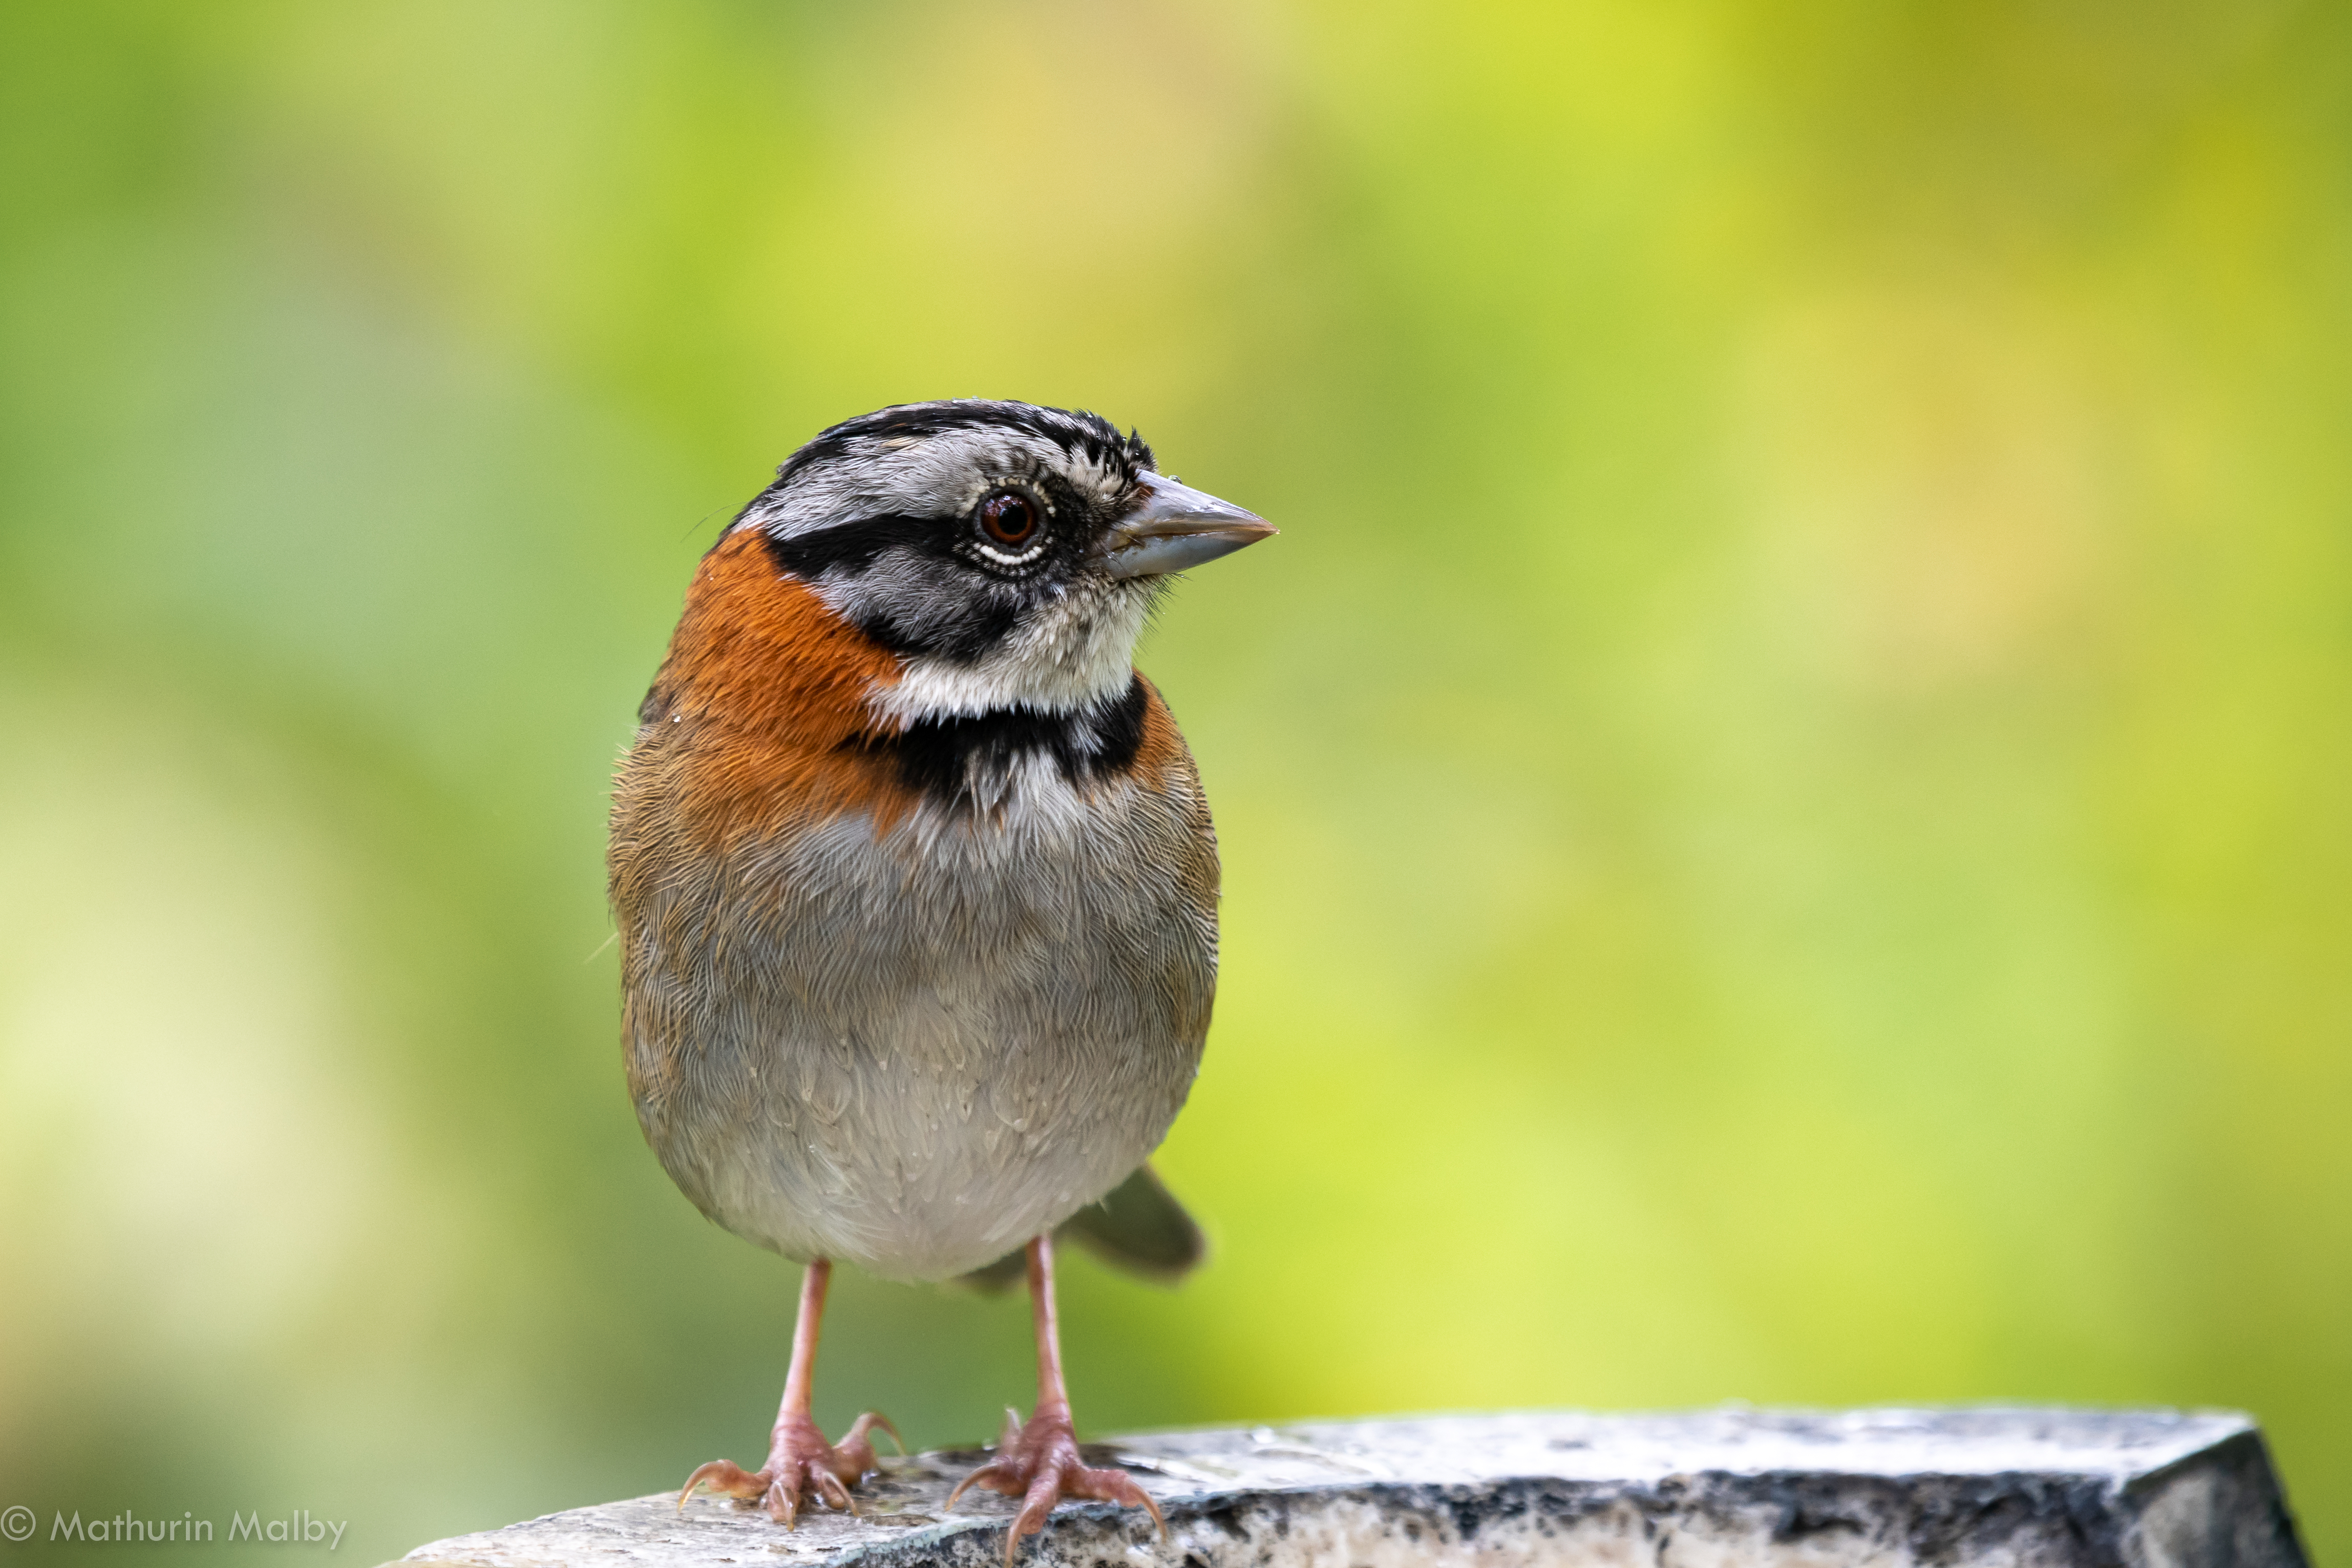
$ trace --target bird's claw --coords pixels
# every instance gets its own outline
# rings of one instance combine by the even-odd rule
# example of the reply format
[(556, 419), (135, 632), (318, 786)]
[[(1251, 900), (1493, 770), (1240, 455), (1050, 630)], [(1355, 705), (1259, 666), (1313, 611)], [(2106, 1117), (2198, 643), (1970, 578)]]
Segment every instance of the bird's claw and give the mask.
[(812, 1490), (832, 1509), (855, 1513), (859, 1511), (848, 1489), (875, 1466), (876, 1457), (868, 1434), (877, 1425), (888, 1433), (903, 1453), (903, 1441), (887, 1417), (869, 1411), (857, 1417), (839, 1445), (829, 1444), (813, 1421), (804, 1416), (781, 1420), (774, 1431), (768, 1463), (760, 1472), (747, 1472), (729, 1459), (713, 1460), (695, 1469), (677, 1500), (680, 1510), (698, 1489), (742, 1500), (759, 1500), (774, 1521), (789, 1529), (794, 1525), (805, 1493)]
[(1164, 1541), (1168, 1535), (1166, 1521), (1155, 1500), (1122, 1471), (1088, 1468), (1081, 1462), (1067, 1407), (1041, 1409), (1024, 1426), (1010, 1409), (997, 1456), (967, 1475), (951, 1492), (945, 1506), (951, 1510), (964, 1490), (975, 1484), (1024, 1500), (1008, 1530), (1004, 1555), (1005, 1568), (1013, 1568), (1023, 1538), (1039, 1532), (1052, 1509), (1064, 1499), (1106, 1501), (1147, 1510)]

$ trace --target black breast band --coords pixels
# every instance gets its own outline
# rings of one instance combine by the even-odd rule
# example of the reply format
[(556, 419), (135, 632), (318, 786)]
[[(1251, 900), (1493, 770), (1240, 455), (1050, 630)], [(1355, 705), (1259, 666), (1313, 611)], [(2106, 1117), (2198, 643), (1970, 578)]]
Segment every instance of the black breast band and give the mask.
[(941, 805), (967, 810), (1003, 795), (995, 785), (1031, 755), (1049, 756), (1064, 778), (1075, 786), (1130, 769), (1141, 745), (1150, 692), (1138, 675), (1119, 696), (1065, 713), (1008, 709), (980, 715), (925, 719), (895, 734), (866, 734), (845, 742), (845, 747), (891, 759), (901, 785)]

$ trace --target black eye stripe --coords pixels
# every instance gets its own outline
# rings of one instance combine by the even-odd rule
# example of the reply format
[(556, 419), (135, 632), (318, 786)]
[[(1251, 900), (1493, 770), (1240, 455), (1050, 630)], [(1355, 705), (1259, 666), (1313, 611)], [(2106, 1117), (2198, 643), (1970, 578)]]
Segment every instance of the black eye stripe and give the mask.
[(898, 546), (923, 547), (936, 541), (943, 520), (894, 515), (861, 519), (782, 537), (763, 533), (770, 554), (782, 571), (811, 581), (839, 566), (854, 574), (865, 571), (885, 552)]
[[(1053, 594), (1076, 572), (1097, 527), (1088, 501), (1060, 476), (1048, 474), (1020, 481), (1003, 477), (975, 502), (951, 514), (875, 514), (779, 535), (761, 529), (761, 542), (780, 574), (824, 585), (835, 611), (882, 646), (901, 655), (922, 655), (970, 665), (1003, 642), (1029, 610)], [(1028, 528), (1015, 537), (992, 536), (981, 514), (990, 500), (1013, 500), (1031, 511)]]
[[(932, 655), (969, 664), (1011, 632), (1019, 616), (1016, 604), (993, 595), (977, 597), (959, 588), (944, 600), (919, 593), (913, 599), (853, 597), (842, 612), (866, 635), (893, 653)], [(779, 571), (811, 583), (837, 568), (853, 580), (859, 577), (886, 552), (906, 546), (933, 557), (950, 553), (940, 545), (941, 531), (961, 526), (961, 519), (886, 517), (863, 520), (782, 538), (762, 533), (763, 542)], [(971, 565), (960, 562), (951, 570), (969, 573)]]
[[(781, 571), (811, 582), (837, 567), (853, 574), (866, 572), (882, 554), (894, 548), (908, 547), (937, 554), (954, 553), (953, 534), (958, 528), (971, 526), (965, 518), (888, 514), (854, 520), (782, 536), (762, 532), (770, 554)], [(995, 493), (1018, 500), (1032, 510), (1031, 530), (1017, 540), (988, 541), (992, 545), (1035, 552), (1046, 532), (1051, 513), (1042, 502), (1014, 490)]]

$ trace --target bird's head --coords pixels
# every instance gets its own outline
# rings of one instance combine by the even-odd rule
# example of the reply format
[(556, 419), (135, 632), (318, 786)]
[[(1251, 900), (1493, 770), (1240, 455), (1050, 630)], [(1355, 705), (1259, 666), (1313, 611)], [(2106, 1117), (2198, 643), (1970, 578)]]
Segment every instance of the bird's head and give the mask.
[(832, 426), (795, 452), (730, 531), (757, 531), (778, 568), (808, 584), (835, 614), (900, 659), (901, 676), (876, 699), (886, 717), (906, 723), (1019, 709), (1063, 712), (1104, 700), (1129, 686), (1133, 647), (1169, 574), (1228, 553), (1276, 531), (1257, 516), (1159, 474), (1150, 447), (1094, 415), (1012, 402), (954, 400), (891, 406)]

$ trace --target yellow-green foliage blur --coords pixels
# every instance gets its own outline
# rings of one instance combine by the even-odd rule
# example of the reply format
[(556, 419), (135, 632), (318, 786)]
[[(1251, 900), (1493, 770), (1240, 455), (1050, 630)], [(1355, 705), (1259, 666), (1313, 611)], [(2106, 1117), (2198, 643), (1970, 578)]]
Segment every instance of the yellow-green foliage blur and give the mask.
[[(1141, 650), (1200, 755), (1226, 855), (1225, 971), (1205, 1072), (1161, 1162), (1213, 1235), (1213, 1264), (1173, 1294), (1072, 1266), (1065, 1309), (1081, 1424), (1130, 1426), (1444, 1407), (2018, 1399), (2241, 1405), (2264, 1420), (2319, 1557), (2352, 1553), (2352, 26), (2340, 5), (1626, 0), (1475, 5), (533, 0), (29, 0), (0, 11), (0, 1501), (51, 1514), (347, 1519), (340, 1560), (677, 1481), (701, 1459), (758, 1458), (784, 1366), (793, 1271), (698, 1218), (644, 1150), (623, 1089), (601, 859), (606, 784), (698, 553), (793, 447), (826, 423), (891, 401), (978, 394), (1092, 407), (1145, 432), (1170, 468), (1280, 523), (1282, 538), (1187, 580)], [(1023, 1305), (847, 1279), (827, 1328), (818, 1416), (881, 1407), (921, 1445), (984, 1437), (1031, 1388)]]

